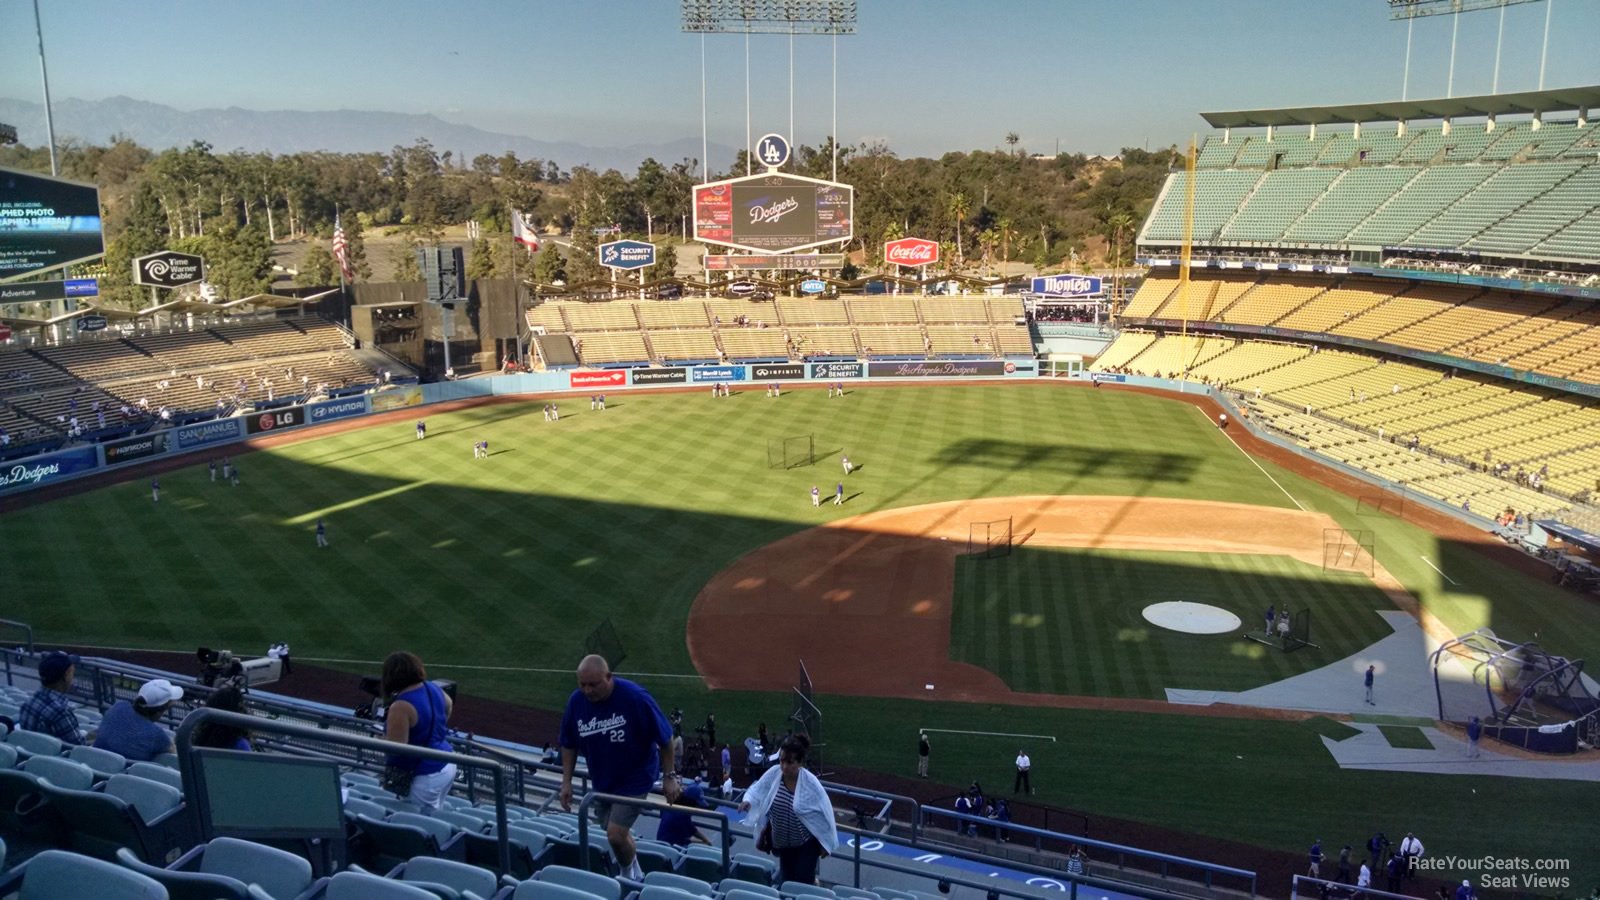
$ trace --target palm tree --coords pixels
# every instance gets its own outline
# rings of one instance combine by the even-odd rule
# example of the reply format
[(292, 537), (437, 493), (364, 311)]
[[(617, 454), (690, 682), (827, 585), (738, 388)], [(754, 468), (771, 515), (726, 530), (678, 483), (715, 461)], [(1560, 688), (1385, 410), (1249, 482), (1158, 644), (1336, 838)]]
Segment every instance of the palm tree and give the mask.
[(1017, 152), (1016, 148), (1020, 140), (1020, 136), (1015, 131), (1007, 133), (1004, 140), (1007, 145), (1011, 154), (1015, 156)]
[(964, 253), (962, 243), (962, 234), (964, 219), (970, 212), (970, 201), (964, 193), (958, 191), (950, 195), (947, 201), (947, 209), (949, 214), (955, 221), (955, 230), (957, 257), (962, 264), (964, 264)]
[(1001, 217), (996, 224), (996, 228), (1002, 251), (1002, 261), (1001, 276), (1006, 277), (1006, 268), (1009, 262), (1009, 250), (1010, 240), (1014, 225), (1008, 217)]
[(1134, 224), (1134, 218), (1125, 211), (1119, 211), (1108, 217), (1107, 224), (1112, 228), (1114, 240), (1113, 279), (1114, 283), (1113, 296), (1120, 296), (1121, 241), (1124, 232), (1132, 228)]

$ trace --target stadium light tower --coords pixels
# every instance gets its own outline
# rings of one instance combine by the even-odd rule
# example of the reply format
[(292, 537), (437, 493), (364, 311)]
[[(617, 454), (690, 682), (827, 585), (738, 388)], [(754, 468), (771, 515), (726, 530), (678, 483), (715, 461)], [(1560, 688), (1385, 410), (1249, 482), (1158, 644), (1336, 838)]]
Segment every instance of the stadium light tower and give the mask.
[[(743, 34), (746, 41), (746, 74), (747, 154), (750, 150), (749, 95), (749, 34), (789, 34), (790, 78), (790, 125), (788, 139), (794, 145), (794, 36), (799, 35), (829, 36), (833, 44), (832, 121), (833, 179), (837, 181), (837, 36), (856, 33), (857, 0), (681, 0), (682, 32), (701, 35), (701, 81), (703, 156), (709, 156), (706, 105), (705, 38), (706, 34)], [(703, 160), (704, 180), (709, 181), (708, 161)]]
[[(1495, 54), (1495, 72), (1492, 93), (1498, 93), (1498, 81), (1505, 12), (1507, 7), (1541, 0), (1387, 0), (1392, 20), (1406, 20), (1408, 25), (1405, 68), (1401, 100), (1407, 99), (1413, 26), (1416, 19), (1442, 15), (1452, 15), (1452, 31), (1451, 50), (1446, 97), (1452, 96), (1459, 14), (1494, 9), (1500, 9), (1500, 21)], [(1545, 58), (1548, 46), (1549, 18), (1553, 0), (1544, 0), (1547, 4), (1544, 43), (1541, 54), (1539, 89), (1544, 87)]]

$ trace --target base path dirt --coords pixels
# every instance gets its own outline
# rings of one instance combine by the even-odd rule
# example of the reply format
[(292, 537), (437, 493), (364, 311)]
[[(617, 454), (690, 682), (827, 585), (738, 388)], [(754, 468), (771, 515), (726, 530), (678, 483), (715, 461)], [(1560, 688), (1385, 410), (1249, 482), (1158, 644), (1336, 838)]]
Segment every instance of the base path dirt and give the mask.
[[(1015, 543), (1038, 546), (1284, 555), (1321, 566), (1324, 531), (1339, 526), (1323, 513), (1211, 501), (1099, 496), (1024, 496), (956, 501), (875, 512), (809, 529), (748, 553), (713, 578), (696, 597), (687, 620), (687, 646), (696, 669), (715, 689), (786, 691), (797, 682), (797, 659), (804, 659), (816, 690), (823, 693), (1084, 708), (1134, 709), (1188, 714), (1293, 717), (1301, 715), (1227, 706), (1196, 707), (1150, 700), (1069, 696), (1014, 692), (993, 672), (949, 658), (956, 559), (968, 550), (969, 524), (1012, 518)], [(1384, 572), (1376, 580), (1410, 599)]]

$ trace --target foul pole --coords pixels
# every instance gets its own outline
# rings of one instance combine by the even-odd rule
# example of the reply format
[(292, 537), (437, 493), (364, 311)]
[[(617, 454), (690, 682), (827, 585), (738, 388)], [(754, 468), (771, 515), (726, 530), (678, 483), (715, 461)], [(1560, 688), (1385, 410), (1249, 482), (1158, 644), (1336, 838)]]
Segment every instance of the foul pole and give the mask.
[(1196, 146), (1197, 136), (1192, 136), (1186, 154), (1186, 179), (1182, 245), (1180, 257), (1180, 279), (1179, 288), (1182, 314), (1181, 325), (1181, 351), (1183, 355), (1183, 362), (1180, 391), (1186, 381), (1191, 357), (1188, 325), (1189, 321), (1190, 270), (1192, 258), (1196, 184), (1197, 150)]

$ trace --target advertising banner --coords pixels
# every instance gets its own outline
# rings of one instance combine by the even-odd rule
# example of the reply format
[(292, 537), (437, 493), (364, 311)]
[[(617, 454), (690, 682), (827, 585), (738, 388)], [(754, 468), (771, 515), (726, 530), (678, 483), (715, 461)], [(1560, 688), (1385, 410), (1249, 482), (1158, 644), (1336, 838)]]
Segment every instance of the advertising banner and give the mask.
[(1095, 276), (1069, 275), (1055, 275), (1032, 278), (1031, 289), (1033, 293), (1048, 297), (1079, 297), (1100, 295), (1102, 291), (1102, 279)]
[(235, 418), (227, 418), (182, 427), (174, 431), (172, 442), (176, 450), (183, 451), (234, 440), (242, 435), (242, 420)]
[(813, 379), (833, 380), (840, 379), (851, 379), (865, 377), (865, 368), (863, 364), (858, 362), (825, 362), (810, 364), (810, 374)]
[(602, 244), (597, 248), (599, 263), (604, 267), (622, 270), (631, 270), (655, 265), (657, 256), (655, 244), (632, 240), (621, 240)]
[(691, 369), (692, 379), (696, 383), (739, 381), (745, 380), (745, 370), (743, 366), (708, 366)]
[(775, 364), (753, 365), (750, 368), (752, 380), (758, 381), (802, 379), (806, 377), (805, 364)]
[(101, 256), (104, 249), (98, 190), (95, 186), (12, 169), (0, 169), (0, 280), (7, 280)]
[(62, 480), (72, 475), (88, 471), (98, 466), (98, 456), (94, 447), (85, 447), (34, 457), (14, 462), (0, 463), (0, 493), (9, 493)]
[(245, 417), (247, 433), (252, 435), (292, 428), (305, 424), (305, 406), (292, 406), (249, 414)]
[[(813, 253), (809, 254), (740, 255), (705, 254), (702, 258), (702, 265), (708, 271), (724, 271), (729, 270), (750, 271), (798, 269), (802, 270), (825, 269), (841, 269), (847, 260), (844, 254), (831, 254)], [(814, 292), (822, 292), (821, 286)], [(816, 281), (819, 286), (824, 284), (820, 281)]]
[(160, 431), (110, 442), (104, 445), (105, 464), (110, 465), (150, 457), (166, 452), (169, 441), (169, 431)]
[(627, 371), (620, 369), (599, 371), (573, 371), (569, 373), (569, 387), (573, 389), (603, 387), (617, 387), (624, 386), (627, 382)]
[(77, 330), (83, 332), (88, 332), (104, 330), (108, 327), (108, 320), (106, 316), (100, 315), (83, 315), (73, 321)]
[(197, 255), (164, 250), (134, 259), (134, 284), (162, 288), (173, 288), (195, 283), (204, 280), (205, 274), (204, 259)]
[(1003, 369), (1005, 375), (1015, 377), (1033, 377), (1039, 374), (1036, 362), (1030, 361), (1011, 362), (1007, 360)]
[(869, 377), (934, 377), (941, 378), (952, 377), (997, 376), (1005, 374), (1005, 367), (1011, 364), (998, 360), (976, 360), (970, 361), (875, 362), (867, 364)]
[(367, 398), (363, 394), (310, 405), (306, 407), (309, 420), (312, 424), (361, 415), (367, 413)]
[(682, 384), (687, 382), (686, 370), (681, 367), (637, 369), (631, 370), (631, 384), (638, 385)]
[(423, 394), (420, 386), (412, 386), (394, 390), (380, 391), (370, 396), (370, 410), (374, 413), (392, 411), (421, 405), (423, 400)]
[(919, 267), (939, 262), (939, 245), (936, 241), (912, 237), (908, 237), (884, 243), (884, 260), (887, 264)]

